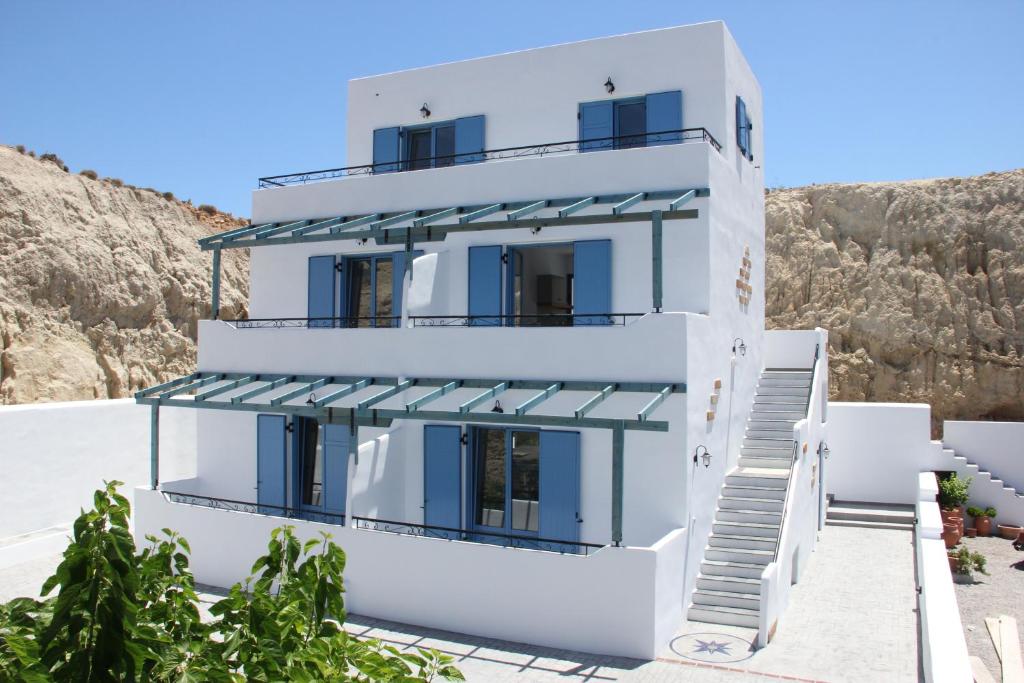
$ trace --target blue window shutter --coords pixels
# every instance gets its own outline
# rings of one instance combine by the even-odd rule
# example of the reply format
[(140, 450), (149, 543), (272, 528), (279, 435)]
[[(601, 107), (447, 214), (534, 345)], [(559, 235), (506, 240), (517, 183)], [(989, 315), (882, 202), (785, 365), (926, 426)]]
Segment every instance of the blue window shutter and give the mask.
[(610, 139), (593, 142), (587, 142), (605, 138), (610, 138), (614, 135), (613, 130), (613, 102), (609, 100), (599, 102), (583, 103), (579, 104), (579, 135), (581, 152), (612, 149), (614, 142)]
[[(450, 425), (425, 425), (424, 433), (424, 525), (461, 529), (461, 463), (462, 459), (461, 438), (461, 427)], [(441, 537), (457, 537), (457, 534), (442, 532), (430, 532)]]
[(286, 417), (282, 415), (259, 414), (257, 418), (257, 504), (282, 508), (286, 506)]
[[(335, 314), (335, 256), (310, 256), (308, 263), (308, 295), (307, 318), (333, 318)], [(309, 327), (333, 327), (333, 320), (318, 320), (309, 322)]]
[(580, 436), (579, 432), (540, 431), (540, 466), (539, 483), (540, 495), (539, 538), (579, 542), (580, 500)]
[(485, 119), (483, 115), (455, 119), (455, 144), (456, 164), (474, 163), (483, 161), (484, 157), (483, 153), (484, 147)]
[(611, 313), (612, 283), (611, 240), (591, 240), (574, 242), (573, 271), (573, 312), (575, 325), (602, 325), (611, 324), (611, 319), (606, 315)]
[(501, 326), (502, 260), (502, 247), (498, 245), (469, 247), (469, 274), (468, 315), (471, 316), (470, 324), (480, 326)]
[(324, 471), (323, 476), (325, 511), (334, 514), (344, 514), (346, 510), (346, 499), (348, 479), (348, 469), (350, 430), (347, 425), (325, 424), (324, 429), (323, 460)]
[(400, 157), (400, 129), (396, 127), (376, 129), (373, 133), (373, 155), (374, 173), (394, 172), (398, 170), (398, 164)]
[[(646, 95), (646, 129), (649, 133), (653, 132), (682, 130), (683, 126), (683, 99), (681, 90), (671, 91)], [(647, 146), (671, 144), (682, 141), (682, 133), (670, 133), (659, 135), (647, 135)]]

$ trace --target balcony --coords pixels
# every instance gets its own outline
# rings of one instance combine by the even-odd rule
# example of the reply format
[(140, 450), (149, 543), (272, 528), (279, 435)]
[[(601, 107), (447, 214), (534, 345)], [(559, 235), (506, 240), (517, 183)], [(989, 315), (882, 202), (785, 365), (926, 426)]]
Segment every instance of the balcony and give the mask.
[[(646, 313), (615, 313), (581, 314), (560, 313), (550, 314), (484, 316), (457, 315), (409, 316), (406, 327), (436, 327), (451, 328), (474, 327), (542, 327), (625, 326), (643, 317)], [(375, 317), (331, 317), (309, 318), (293, 317), (271, 318), (220, 319), (237, 329), (319, 329), (328, 328), (357, 329), (361, 328), (392, 329), (403, 327), (401, 316), (379, 316)]]

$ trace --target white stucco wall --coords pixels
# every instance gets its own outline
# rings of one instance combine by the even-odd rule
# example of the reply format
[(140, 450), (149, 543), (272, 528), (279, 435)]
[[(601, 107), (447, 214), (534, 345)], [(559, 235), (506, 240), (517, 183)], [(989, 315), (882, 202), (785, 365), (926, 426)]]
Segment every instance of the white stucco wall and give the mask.
[(1012, 486), (1020, 493), (1024, 493), (1024, 422), (944, 421), (942, 441), (945, 447), (954, 449), (958, 455), (964, 456), (971, 462), (990, 472), (1008, 486)]

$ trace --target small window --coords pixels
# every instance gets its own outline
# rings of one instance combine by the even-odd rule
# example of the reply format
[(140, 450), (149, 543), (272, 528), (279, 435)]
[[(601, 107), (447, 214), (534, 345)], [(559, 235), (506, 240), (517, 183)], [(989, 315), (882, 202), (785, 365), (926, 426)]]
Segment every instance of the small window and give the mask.
[(751, 139), (752, 123), (749, 117), (745, 103), (742, 98), (737, 96), (736, 101), (736, 135), (737, 145), (743, 156), (752, 161), (753, 160)]
[(409, 137), (408, 141), (407, 166), (408, 170), (417, 170), (431, 167), (432, 148), (432, 130), (428, 129), (426, 130), (417, 130), (408, 132)]
[(404, 128), (392, 127), (374, 130), (373, 139), (373, 173), (380, 173), (426, 169), (484, 161), (484, 115), (477, 115), (437, 123)]
[(623, 149), (646, 146), (646, 107), (643, 100), (637, 101), (628, 101), (616, 103), (615, 112), (615, 149)]

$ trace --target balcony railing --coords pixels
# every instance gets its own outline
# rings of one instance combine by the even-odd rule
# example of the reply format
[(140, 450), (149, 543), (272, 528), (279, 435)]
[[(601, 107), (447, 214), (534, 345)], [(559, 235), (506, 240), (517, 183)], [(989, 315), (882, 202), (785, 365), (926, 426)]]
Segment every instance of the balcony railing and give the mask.
[[(647, 314), (643, 313), (598, 313), (594, 314), (548, 314), (481, 316), (409, 316), (412, 327), (570, 327), (593, 326), (624, 326)], [(339, 317), (228, 319), (223, 320), (237, 329), (278, 329), (295, 328), (299, 329), (346, 328), (397, 328), (401, 326), (401, 316), (382, 317)]]
[(401, 316), (377, 316), (375, 317), (325, 317), (303, 318), (269, 318), (227, 319), (223, 321), (239, 329), (272, 328), (396, 328), (401, 326)]
[(326, 524), (345, 525), (346, 519), (344, 514), (331, 513), (241, 501), (168, 491), (163, 491), (164, 496), (174, 503), (203, 506), (216, 509), (311, 521)]
[(565, 540), (561, 540), (479, 530), (467, 530), (394, 521), (359, 517), (353, 516), (356, 528), (391, 533), (429, 538), (467, 541), (491, 544), (505, 547), (538, 550), (566, 554), (587, 555), (606, 546), (596, 544)]
[(390, 162), (343, 167), (264, 177), (258, 179), (258, 188), (269, 188), (323, 181), (346, 176), (393, 172), (433, 168), (514, 158), (555, 155), (571, 153), (642, 147), (654, 145), (706, 142), (720, 153), (721, 145), (704, 127), (653, 132), (642, 135), (621, 136), (552, 142), (515, 147), (508, 147), (474, 152), (417, 159), (413, 161)]

